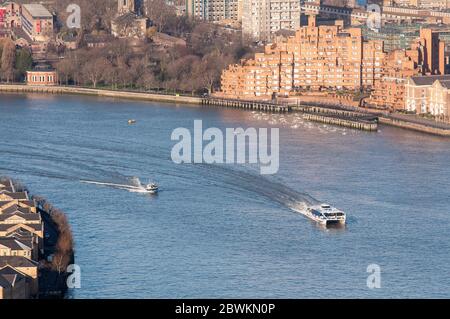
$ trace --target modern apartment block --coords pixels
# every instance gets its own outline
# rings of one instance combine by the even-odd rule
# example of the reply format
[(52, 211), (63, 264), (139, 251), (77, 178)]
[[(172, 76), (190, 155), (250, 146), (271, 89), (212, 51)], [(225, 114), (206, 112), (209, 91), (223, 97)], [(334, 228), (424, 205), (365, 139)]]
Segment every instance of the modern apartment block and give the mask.
[(186, 0), (186, 12), (189, 16), (198, 18), (204, 20), (214, 22), (220, 22), (226, 20), (240, 21), (241, 19), (242, 6), (245, 0)]
[(27, 34), (33, 41), (45, 41), (49, 39), (49, 37), (53, 35), (53, 16), (45, 7), (40, 4), (23, 4), (21, 12), (21, 20), (23, 29)]
[(249, 0), (244, 2), (242, 12), (242, 31), (244, 36), (254, 41), (270, 41), (273, 37), (275, 33), (281, 30), (288, 30), (295, 31), (300, 27), (301, 13), (300, 0)]
[(302, 90), (356, 90), (370, 88), (380, 79), (384, 54), (382, 41), (363, 41), (361, 29), (357, 28), (344, 29), (342, 21), (337, 21), (335, 25), (329, 25), (317, 26), (315, 17), (311, 16), (307, 26), (301, 27), (294, 36), (280, 39), (275, 43), (266, 46), (264, 53), (256, 53), (254, 59), (244, 61), (239, 65), (232, 65), (222, 73), (222, 94), (227, 97), (246, 99), (268, 99), (293, 95)]

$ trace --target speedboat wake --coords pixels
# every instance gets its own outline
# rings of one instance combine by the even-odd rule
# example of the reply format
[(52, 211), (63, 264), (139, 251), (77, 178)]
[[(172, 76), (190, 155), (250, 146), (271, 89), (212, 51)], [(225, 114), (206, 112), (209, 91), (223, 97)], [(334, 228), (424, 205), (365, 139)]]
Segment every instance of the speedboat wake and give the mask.
[(128, 184), (123, 184), (103, 182), (86, 180), (82, 180), (80, 181), (81, 183), (97, 185), (111, 187), (119, 189), (126, 190), (130, 192), (137, 193), (151, 194), (155, 194), (157, 193), (159, 189), (158, 185), (154, 183), (150, 183), (146, 185), (141, 184), (140, 180), (138, 178), (134, 177), (131, 180), (132, 185)]

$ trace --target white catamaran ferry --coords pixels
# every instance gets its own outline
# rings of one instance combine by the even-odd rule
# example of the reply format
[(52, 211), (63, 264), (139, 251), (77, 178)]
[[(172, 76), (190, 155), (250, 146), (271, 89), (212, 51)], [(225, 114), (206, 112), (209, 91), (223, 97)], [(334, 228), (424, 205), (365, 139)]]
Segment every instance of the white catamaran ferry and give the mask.
[(334, 224), (342, 224), (342, 225), (346, 223), (346, 214), (342, 211), (327, 204), (323, 203), (323, 204), (311, 206), (308, 206), (300, 211), (303, 214), (309, 218), (321, 224), (322, 225), (326, 226)]

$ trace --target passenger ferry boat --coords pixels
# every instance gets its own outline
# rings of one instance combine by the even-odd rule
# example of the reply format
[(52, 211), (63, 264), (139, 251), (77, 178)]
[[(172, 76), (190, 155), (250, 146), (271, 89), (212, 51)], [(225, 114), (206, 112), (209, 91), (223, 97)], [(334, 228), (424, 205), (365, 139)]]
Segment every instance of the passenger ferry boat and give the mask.
[(304, 210), (304, 214), (311, 219), (325, 226), (333, 224), (346, 224), (346, 214), (342, 211), (327, 204), (323, 203), (323, 204), (308, 207)]

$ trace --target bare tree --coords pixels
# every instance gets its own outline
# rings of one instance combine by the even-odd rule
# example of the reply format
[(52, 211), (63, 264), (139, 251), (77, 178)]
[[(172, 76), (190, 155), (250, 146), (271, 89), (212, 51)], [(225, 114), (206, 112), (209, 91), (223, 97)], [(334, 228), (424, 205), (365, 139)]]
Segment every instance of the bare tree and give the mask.
[(155, 23), (158, 32), (162, 32), (165, 30), (168, 23), (170, 21), (176, 16), (175, 9), (171, 6), (167, 5), (166, 0), (147, 0), (147, 14), (150, 19)]
[(85, 63), (83, 68), (82, 71), (84, 77), (95, 89), (97, 86), (99, 81), (103, 79), (105, 73), (105, 69), (107, 69), (109, 65), (109, 63), (107, 59), (103, 57), (99, 57), (90, 60), (86, 63)]
[(4, 44), (1, 58), (1, 68), (2, 78), (8, 83), (13, 80), (14, 80), (14, 76), (15, 70), (14, 68), (16, 55), (16, 48), (14, 43), (12, 40), (8, 39)]

